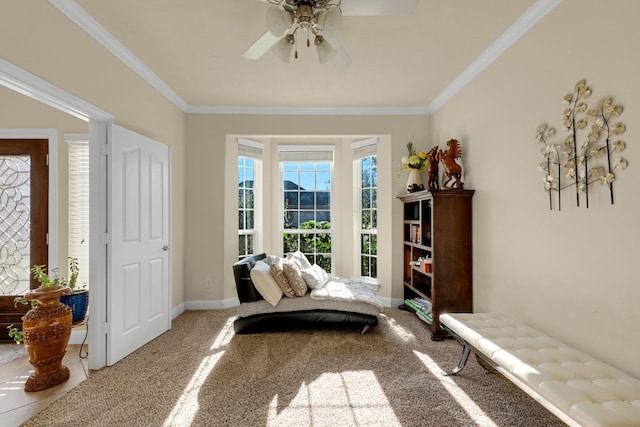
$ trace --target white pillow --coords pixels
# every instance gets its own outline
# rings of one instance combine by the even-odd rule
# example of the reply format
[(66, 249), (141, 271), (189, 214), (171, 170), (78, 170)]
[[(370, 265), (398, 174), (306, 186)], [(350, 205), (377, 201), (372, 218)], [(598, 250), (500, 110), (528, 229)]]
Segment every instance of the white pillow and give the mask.
[(302, 270), (301, 273), (308, 287), (315, 290), (320, 289), (328, 282), (329, 276), (327, 272), (321, 267), (314, 263), (310, 268)]
[(269, 302), (272, 306), (276, 306), (279, 302), (283, 295), (283, 291), (273, 277), (269, 265), (265, 262), (259, 259), (250, 272), (250, 277), (256, 289), (262, 296), (265, 300)]
[(301, 270), (304, 270), (312, 267), (311, 263), (310, 263), (306, 257), (302, 252), (298, 250), (297, 252), (287, 254), (287, 260), (292, 260), (297, 263)]

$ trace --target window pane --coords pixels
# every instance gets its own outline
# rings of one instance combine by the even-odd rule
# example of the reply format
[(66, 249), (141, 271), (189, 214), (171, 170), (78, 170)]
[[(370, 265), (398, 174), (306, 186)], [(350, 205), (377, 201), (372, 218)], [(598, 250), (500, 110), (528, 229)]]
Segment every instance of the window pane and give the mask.
[(318, 172), (316, 175), (316, 190), (330, 191), (331, 189), (331, 176), (330, 172), (326, 171), (328, 172)]
[(298, 165), (300, 165), (300, 170), (303, 171), (314, 171), (315, 169), (315, 163), (313, 162), (302, 162)]
[[(331, 219), (330, 211), (316, 211), (316, 221), (321, 222), (325, 222), (330, 223)], [(330, 228), (330, 224), (327, 224), (326, 228)]]
[(254, 236), (252, 235), (248, 235), (246, 236), (247, 244), (247, 253), (246, 255), (254, 254), (255, 253), (254, 246)]
[(295, 211), (291, 211), (287, 210), (289, 211), (285, 211), (284, 225), (285, 229), (298, 229), (300, 224), (299, 221), (299, 212)]
[(299, 194), (296, 190), (296, 192), (292, 191), (285, 191), (284, 194), (284, 208), (287, 209), (296, 209), (296, 210), (300, 208), (299, 201)]
[(317, 191), (315, 194), (316, 199), (316, 203), (315, 205), (316, 209), (330, 209), (331, 197), (331, 193), (328, 191)]
[(244, 207), (247, 209), (253, 209), (254, 207), (254, 194), (253, 190), (246, 189), (244, 193), (245, 197), (245, 203)]
[(297, 171), (291, 172), (284, 171), (284, 189), (287, 190), (299, 190), (299, 178), (298, 173)]
[[(285, 162), (284, 164), (284, 168), (285, 172), (288, 171), (295, 171), (297, 176), (297, 172), (300, 168), (299, 167), (299, 163), (297, 162)], [(286, 177), (286, 172), (285, 175)]]
[(244, 210), (240, 210), (238, 214), (238, 229), (240, 230), (244, 230), (246, 229), (245, 224), (245, 212)]
[(361, 228), (364, 230), (368, 230), (372, 228), (372, 224), (371, 211), (369, 210), (362, 210), (361, 215), (361, 220), (362, 218), (361, 224)]
[(362, 208), (365, 209), (371, 208), (371, 190), (369, 189), (363, 189), (361, 193), (362, 195)]
[(254, 227), (254, 211), (252, 210), (247, 210), (245, 214), (246, 225), (246, 229), (253, 229)]
[(300, 214), (300, 228), (305, 229), (311, 228), (309, 227), (311, 226), (307, 223), (315, 221), (315, 212), (313, 211), (300, 211), (299, 216)]
[(297, 251), (299, 247), (298, 236), (297, 234), (286, 234), (286, 232), (283, 236), (283, 249), (284, 253), (292, 252), (296, 252)]
[(238, 251), (239, 258), (244, 258), (242, 257), (246, 256), (246, 236), (242, 235), (239, 235), (239, 253)]
[(315, 193), (313, 192), (303, 191), (305, 192), (300, 192), (300, 209), (314, 209), (315, 206), (314, 201), (314, 197)]
[(301, 172), (300, 175), (300, 184), (301, 190), (308, 190), (312, 191), (316, 189), (315, 180), (315, 172)]
[(301, 245), (300, 249), (303, 253), (307, 253), (314, 254), (315, 252), (314, 235), (312, 234), (302, 234), (300, 235)]

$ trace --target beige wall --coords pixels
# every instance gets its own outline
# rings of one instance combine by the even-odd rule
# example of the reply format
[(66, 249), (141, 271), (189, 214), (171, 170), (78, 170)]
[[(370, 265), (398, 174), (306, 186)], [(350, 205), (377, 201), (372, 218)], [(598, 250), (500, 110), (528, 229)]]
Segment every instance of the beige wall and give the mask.
[[(0, 48), (3, 58), (113, 115), (116, 123), (170, 146), (172, 171), (171, 179), (172, 195), (172, 302), (174, 307), (183, 302), (184, 210), (185, 115), (63, 15), (45, 1), (35, 0), (27, 0), (18, 2), (4, 2), (0, 16)], [(36, 108), (34, 114), (10, 120), (2, 120), (0, 125), (8, 127), (38, 127), (45, 123), (49, 127), (56, 127), (61, 134), (76, 128), (75, 124), (69, 126), (67, 118), (53, 119), (49, 111), (42, 111)], [(2, 97), (0, 104), (5, 108), (8, 97)]]
[[(379, 146), (379, 202), (382, 210), (379, 227), (379, 279), (382, 284), (381, 297), (402, 299), (402, 282), (401, 219), (402, 203), (395, 197), (403, 191), (406, 181), (406, 176), (396, 180), (396, 173), (401, 163), (400, 158), (405, 154), (407, 141), (413, 140), (418, 148), (426, 148), (430, 132), (429, 116), (350, 116), (346, 117), (326, 116), (245, 116), (223, 115), (189, 115), (187, 119), (187, 138), (188, 142), (187, 159), (187, 208), (186, 212), (188, 244), (185, 263), (186, 301), (226, 300), (235, 296), (231, 265), (237, 258), (237, 237), (233, 228), (225, 230), (225, 215), (234, 215), (235, 203), (227, 204), (225, 214), (225, 182), (231, 182), (237, 191), (237, 173), (225, 173), (225, 162), (233, 164), (237, 162), (234, 156), (225, 152), (225, 142), (228, 136), (239, 135), (259, 136), (272, 135), (301, 135), (384, 136)], [(204, 288), (206, 277), (213, 277), (216, 281), (214, 288)]]
[[(509, 313), (640, 378), (640, 318), (637, 305), (640, 298), (636, 267), (639, 253), (636, 239), (640, 238), (640, 200), (637, 195), (640, 178), (640, 121), (638, 114), (640, 107), (640, 59), (637, 54), (640, 35), (637, 19), (640, 14), (640, 2), (629, 1), (565, 0), (461, 92), (433, 115), (433, 140), (442, 143), (452, 135), (462, 140), (467, 183), (476, 190), (474, 201), (474, 310)], [(628, 126), (622, 137), (628, 144), (623, 156), (629, 160), (629, 167), (620, 173), (614, 186), (615, 204), (611, 206), (607, 191), (599, 186), (590, 192), (590, 209), (575, 206), (575, 193), (565, 189), (561, 212), (549, 210), (547, 194), (543, 190), (542, 173), (538, 171), (540, 145), (533, 137), (539, 123), (547, 122), (561, 133), (562, 99), (582, 77), (594, 91), (590, 103), (609, 95), (626, 108), (620, 119)]]

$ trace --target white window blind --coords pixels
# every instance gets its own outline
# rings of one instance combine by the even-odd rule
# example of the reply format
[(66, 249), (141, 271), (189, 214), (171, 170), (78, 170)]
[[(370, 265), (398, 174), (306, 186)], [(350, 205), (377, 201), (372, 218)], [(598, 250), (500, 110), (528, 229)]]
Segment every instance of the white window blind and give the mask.
[(238, 156), (252, 158), (261, 160), (263, 151), (264, 144), (260, 142), (246, 139), (242, 138), (238, 138)]
[(280, 161), (295, 161), (306, 162), (325, 161), (332, 162), (334, 158), (334, 146), (311, 145), (307, 146), (281, 145), (278, 148)]
[(68, 195), (68, 256), (78, 258), (79, 268), (78, 285), (88, 284), (89, 270), (89, 144), (85, 142), (69, 142), (68, 147)]
[(377, 146), (378, 138), (371, 138), (364, 140), (355, 142), (351, 144), (353, 152), (353, 160), (359, 159), (370, 156), (373, 156), (377, 154)]

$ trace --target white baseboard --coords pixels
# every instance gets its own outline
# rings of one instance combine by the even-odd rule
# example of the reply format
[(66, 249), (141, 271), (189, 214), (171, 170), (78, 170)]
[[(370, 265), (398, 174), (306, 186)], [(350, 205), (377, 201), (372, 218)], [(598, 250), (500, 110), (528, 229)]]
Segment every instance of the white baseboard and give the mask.
[[(86, 327), (86, 323), (85, 325), (72, 329), (68, 345), (80, 345), (85, 339), (87, 332)], [(88, 341), (88, 338), (85, 343), (85, 345)]]
[(190, 301), (185, 301), (185, 310), (209, 310), (224, 309), (235, 306), (239, 305), (239, 301), (237, 297), (224, 300), (212, 300)]

